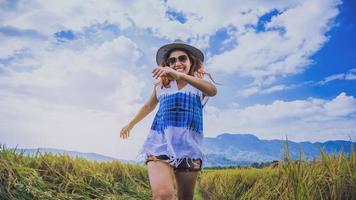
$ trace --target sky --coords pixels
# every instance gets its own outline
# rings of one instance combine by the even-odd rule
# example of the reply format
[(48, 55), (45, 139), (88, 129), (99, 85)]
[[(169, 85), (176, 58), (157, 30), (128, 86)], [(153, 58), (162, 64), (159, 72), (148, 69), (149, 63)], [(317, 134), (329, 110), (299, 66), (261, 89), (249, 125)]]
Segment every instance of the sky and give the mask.
[(86, 152), (94, 152), (122, 159), (135, 159), (148, 133), (157, 109), (135, 126), (129, 139), (123, 141), (119, 136), (120, 129), (131, 120), (152, 93), (154, 81), (151, 72), (156, 66), (155, 55), (158, 48), (178, 38), (201, 49), (206, 57), (204, 67), (218, 83), (218, 94), (210, 98), (204, 109), (204, 133), (206, 137), (214, 137), (223, 133), (253, 134), (262, 139), (286, 139), (297, 141), (356, 140), (356, 2), (351, 0), (297, 0), (241, 1), (235, 0), (215, 1), (211, 0), (197, 1), (184, 0), (176, 1), (167, 0), (123, 1), (66, 0), (60, 1), (30, 0), (0, 0), (0, 143), (8, 147), (29, 148), (47, 147)]

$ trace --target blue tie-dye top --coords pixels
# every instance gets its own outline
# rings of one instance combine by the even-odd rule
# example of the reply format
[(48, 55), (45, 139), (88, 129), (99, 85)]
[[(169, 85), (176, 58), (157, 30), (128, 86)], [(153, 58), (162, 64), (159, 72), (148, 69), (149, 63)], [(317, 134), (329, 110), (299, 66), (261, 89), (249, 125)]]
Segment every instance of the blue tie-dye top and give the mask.
[(188, 129), (194, 131), (198, 133), (202, 133), (203, 128), (202, 115), (202, 107), (201, 98), (198, 93), (190, 91), (184, 91), (188, 85), (187, 85), (181, 90), (179, 90), (175, 93), (169, 93), (161, 94), (158, 99), (160, 104), (158, 111), (154, 119), (151, 129), (160, 133), (163, 133), (164, 129), (170, 126), (176, 127), (180, 127)]

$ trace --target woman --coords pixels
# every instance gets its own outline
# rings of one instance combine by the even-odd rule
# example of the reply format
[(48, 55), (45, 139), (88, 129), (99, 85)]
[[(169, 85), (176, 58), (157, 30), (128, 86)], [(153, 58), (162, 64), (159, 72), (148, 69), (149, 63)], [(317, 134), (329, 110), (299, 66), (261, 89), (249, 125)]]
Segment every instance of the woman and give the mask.
[(160, 106), (152, 124), (150, 132), (141, 150), (140, 155), (145, 157), (151, 186), (153, 195), (153, 199), (176, 199), (175, 187), (177, 188), (178, 198), (186, 200), (193, 198), (195, 184), (202, 165), (204, 155), (201, 149), (203, 137), (202, 110), (208, 96), (215, 96), (217, 92), (215, 85), (206, 77), (207, 74), (212, 81), (210, 74), (204, 72), (203, 66), (204, 56), (200, 50), (193, 46), (184, 43), (180, 40), (177, 40), (172, 43), (162, 46), (157, 52), (156, 57), (156, 61), (159, 66), (153, 70), (153, 77), (160, 80), (155, 85), (151, 96), (139, 111), (135, 117), (125, 126), (121, 130), (120, 136), (124, 139), (128, 137), (131, 129), (142, 119), (155, 109), (156, 106), (159, 102)]

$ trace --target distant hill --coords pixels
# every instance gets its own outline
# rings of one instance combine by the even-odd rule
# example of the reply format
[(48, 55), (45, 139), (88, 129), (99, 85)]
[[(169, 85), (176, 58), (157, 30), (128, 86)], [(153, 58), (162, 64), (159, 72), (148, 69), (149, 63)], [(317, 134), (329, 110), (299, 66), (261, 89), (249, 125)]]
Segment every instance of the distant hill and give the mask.
[[(215, 167), (234, 166), (238, 165), (243, 166), (248, 166), (255, 162), (269, 162), (275, 160), (281, 160), (283, 157), (286, 140), (262, 140), (251, 134), (235, 134), (225, 133), (214, 137), (204, 137), (203, 150), (206, 155), (206, 162), (204, 163), (204, 167)], [(317, 142), (314, 143), (310, 142), (298, 142), (288, 141), (290, 152), (292, 158), (299, 158), (299, 154), (301, 148), (303, 152), (303, 156), (307, 159), (312, 159), (320, 156), (319, 147), (329, 154), (337, 154), (342, 150), (349, 155), (351, 146), (349, 141), (335, 140), (337, 141)], [(17, 149), (16, 152), (23, 152), (27, 155), (34, 155), (37, 151), (42, 153), (47, 152), (55, 154), (67, 154), (72, 157), (81, 157), (89, 160), (93, 160), (101, 162), (104, 161), (114, 161), (114, 160), (123, 162), (137, 164), (137, 162), (132, 160), (121, 160), (111, 157), (95, 153), (87, 153), (50, 148), (41, 148), (37, 149)], [(355, 147), (355, 142), (352, 143)]]
[(91, 161), (96, 161), (100, 162), (107, 161), (119, 161), (127, 163), (134, 163), (134, 161), (128, 160), (122, 160), (107, 156), (95, 153), (86, 153), (74, 151), (69, 151), (60, 149), (50, 148), (40, 148), (36, 149), (16, 149), (17, 154), (18, 153), (22, 152), (27, 155), (34, 155), (37, 153), (43, 153), (62, 154), (66, 154), (70, 156), (71, 157), (79, 157), (84, 158)]
[[(240, 165), (249, 165), (255, 162), (269, 162), (275, 160), (279, 160), (283, 158), (284, 148), (286, 144), (286, 140), (262, 140), (251, 134), (235, 134), (225, 133), (213, 138), (209, 137), (204, 138), (204, 142), (203, 149), (207, 157), (207, 160), (205, 164), (206, 167)], [(329, 154), (336, 154), (343, 150), (346, 154), (350, 154), (351, 142), (347, 141), (337, 140), (336, 141), (318, 142), (313, 143), (311, 142), (301, 142), (299, 143), (291, 141), (287, 141), (292, 158), (298, 158), (300, 154), (300, 149), (302, 149), (303, 155), (306, 159), (312, 159), (318, 157), (320, 154), (319, 147)], [(355, 142), (352, 143), (355, 147)]]

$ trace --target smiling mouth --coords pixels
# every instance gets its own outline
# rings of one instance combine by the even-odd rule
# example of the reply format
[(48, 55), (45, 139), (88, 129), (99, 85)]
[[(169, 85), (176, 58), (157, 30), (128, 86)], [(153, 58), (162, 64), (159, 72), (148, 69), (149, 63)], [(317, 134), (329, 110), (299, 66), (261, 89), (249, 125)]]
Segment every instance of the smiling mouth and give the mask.
[(185, 67), (178, 67), (174, 69), (177, 71), (184, 71), (185, 69)]

